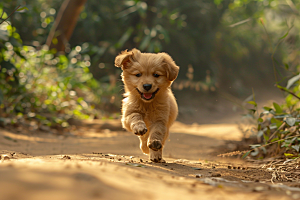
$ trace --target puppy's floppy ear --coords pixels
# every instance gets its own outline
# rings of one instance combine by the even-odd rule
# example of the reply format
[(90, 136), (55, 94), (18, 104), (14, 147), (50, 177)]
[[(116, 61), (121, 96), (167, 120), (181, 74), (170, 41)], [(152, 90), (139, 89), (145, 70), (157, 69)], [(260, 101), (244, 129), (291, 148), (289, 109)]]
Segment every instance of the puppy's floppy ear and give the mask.
[(176, 65), (176, 64), (171, 57), (172, 56), (170, 56), (166, 53), (161, 53), (164, 59), (164, 66), (166, 70), (167, 74), (167, 78), (171, 81), (174, 81), (177, 77), (179, 70), (179, 66)]
[(127, 50), (120, 52), (122, 53), (118, 55), (115, 59), (115, 66), (117, 67), (121, 67), (122, 69), (123, 70), (127, 68), (134, 62), (137, 57), (141, 52), (139, 50), (135, 49), (132, 50), (128, 52)]

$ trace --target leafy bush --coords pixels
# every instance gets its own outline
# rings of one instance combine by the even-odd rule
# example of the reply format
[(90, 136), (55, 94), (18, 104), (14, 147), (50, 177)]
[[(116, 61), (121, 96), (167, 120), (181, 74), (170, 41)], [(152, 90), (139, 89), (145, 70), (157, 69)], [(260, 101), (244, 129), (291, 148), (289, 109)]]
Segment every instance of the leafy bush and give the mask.
[(68, 55), (63, 55), (55, 56), (53, 52), (49, 51), (47, 46), (42, 46), (37, 42), (32, 46), (23, 45), (20, 37), (15, 28), (7, 23), (0, 25), (0, 121), (0, 125), (11, 123), (24, 122), (28, 120), (35, 120), (41, 125), (56, 127), (68, 127), (69, 125), (67, 121), (71, 118), (87, 119), (100, 117), (100, 113), (95, 108), (100, 102), (105, 103), (107, 97), (111, 97), (116, 93), (117, 87), (113, 86), (108, 83), (100, 83), (94, 79), (89, 69), (90, 63), (90, 56), (86, 53), (93, 49), (87, 44), (73, 48)]
[[(255, 130), (258, 144), (254, 144), (250, 145), (252, 150), (246, 152), (243, 157), (250, 155), (261, 158), (266, 156), (283, 155), (289, 158), (296, 158), (300, 156), (300, 134), (299, 130), (300, 126), (300, 93), (299, 89), (300, 85), (300, 65), (294, 68), (290, 68), (287, 63), (281, 65), (290, 75), (282, 78), (282, 80), (276, 82), (275, 86), (283, 92), (284, 97), (283, 103), (273, 102), (272, 106), (268, 107), (263, 107), (263, 111), (259, 112), (258, 107), (253, 94), (253, 100), (246, 102), (254, 107), (254, 108), (248, 110), (247, 116), (251, 118), (256, 124), (256, 128)], [(288, 30), (279, 40), (273, 49), (272, 58), (273, 62), (274, 74), (276, 81), (281, 76), (275, 66), (278, 63), (273, 56), (277, 48), (289, 34), (293, 26), (291, 26)], [(299, 55), (299, 51), (297, 51), (298, 57)], [(264, 27), (263, 20), (262, 23)]]

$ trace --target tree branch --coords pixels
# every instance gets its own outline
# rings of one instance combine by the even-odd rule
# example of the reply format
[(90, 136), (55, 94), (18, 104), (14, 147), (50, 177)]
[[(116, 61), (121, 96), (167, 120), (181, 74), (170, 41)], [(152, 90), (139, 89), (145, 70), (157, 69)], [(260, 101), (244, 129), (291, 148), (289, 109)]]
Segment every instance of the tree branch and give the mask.
[[(9, 15), (9, 16), (0, 23), (0, 25), (6, 21), (11, 15), (19, 9), (20, 5)], [(1, 17), (1, 20), (4, 13), (4, 9)]]

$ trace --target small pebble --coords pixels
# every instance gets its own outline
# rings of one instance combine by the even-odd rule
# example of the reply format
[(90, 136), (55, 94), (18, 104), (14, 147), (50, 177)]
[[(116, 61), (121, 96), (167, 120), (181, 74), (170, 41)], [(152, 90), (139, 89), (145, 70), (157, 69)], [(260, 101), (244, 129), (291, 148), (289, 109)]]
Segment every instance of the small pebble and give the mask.
[(265, 190), (265, 188), (261, 186), (258, 186), (252, 189), (254, 190), (252, 191), (256, 192), (260, 192), (264, 190)]
[(195, 174), (197, 175), (194, 177), (199, 178), (203, 175), (199, 174)]
[(233, 168), (234, 169), (236, 169), (235, 165)]
[(62, 159), (71, 159), (71, 157), (66, 155), (65, 156), (64, 155)]
[(198, 170), (202, 170), (202, 168), (193, 168), (191, 169)]
[(173, 170), (173, 168), (170, 168), (170, 170)]
[(141, 160), (140, 158), (140, 162), (143, 162), (142, 158)]
[(232, 169), (232, 166), (228, 166), (228, 169)]
[(215, 177), (221, 177), (221, 174), (219, 173), (212, 173), (212, 175), (210, 176)]

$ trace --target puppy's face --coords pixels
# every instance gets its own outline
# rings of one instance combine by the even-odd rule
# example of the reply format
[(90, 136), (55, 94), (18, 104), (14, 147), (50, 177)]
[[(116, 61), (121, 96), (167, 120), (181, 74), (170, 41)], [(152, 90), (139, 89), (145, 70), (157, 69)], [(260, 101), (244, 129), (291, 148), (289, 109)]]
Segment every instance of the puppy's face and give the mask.
[(168, 54), (164, 53), (152, 54), (154, 53), (141, 53), (138, 49), (134, 49), (130, 52), (125, 51), (118, 55), (115, 60), (115, 64), (117, 67), (121, 67), (123, 71), (122, 76), (123, 81), (125, 85), (126, 92), (135, 95), (140, 98), (145, 102), (151, 102), (157, 96), (165, 91), (171, 84), (176, 78), (178, 74), (179, 68)]

